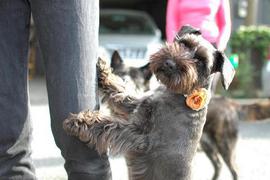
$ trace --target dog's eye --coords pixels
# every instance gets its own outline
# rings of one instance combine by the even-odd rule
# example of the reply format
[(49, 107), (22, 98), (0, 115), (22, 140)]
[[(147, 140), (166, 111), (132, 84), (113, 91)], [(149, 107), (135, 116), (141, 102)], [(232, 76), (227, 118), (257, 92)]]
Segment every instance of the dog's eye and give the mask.
[(123, 77), (127, 75), (127, 73), (125, 72), (118, 72), (118, 75), (121, 77)]
[(199, 59), (194, 58), (190, 60), (192, 60), (192, 61), (196, 63), (199, 62)]
[(184, 39), (181, 39), (180, 42), (181, 43), (186, 47), (190, 49), (192, 49), (193, 46), (192, 43)]
[(194, 56), (195, 61), (193, 62), (197, 62), (195, 63), (199, 66), (204, 66), (206, 61), (206, 58), (202, 56), (198, 55), (200, 54), (195, 53)]
[(200, 61), (206, 61), (206, 58), (205, 57), (200, 55), (197, 53), (194, 54), (194, 59), (196, 59)]
[(203, 61), (197, 60), (197, 62), (196, 62), (198, 66), (205, 66), (205, 63)]

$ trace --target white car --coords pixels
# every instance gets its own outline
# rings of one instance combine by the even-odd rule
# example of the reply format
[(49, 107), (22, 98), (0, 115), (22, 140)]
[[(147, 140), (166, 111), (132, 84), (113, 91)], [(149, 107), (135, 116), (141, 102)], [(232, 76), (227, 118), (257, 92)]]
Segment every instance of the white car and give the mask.
[(124, 59), (124, 63), (134, 66), (140, 66), (146, 64), (149, 60), (149, 56), (153, 53), (157, 51), (163, 44), (161, 37), (161, 33), (152, 19), (147, 13), (140, 11), (129, 10), (115, 9), (100, 9), (100, 21), (99, 38), (100, 52), (101, 56), (105, 56), (106, 58), (110, 59), (112, 54), (114, 50), (118, 50), (120, 56)]

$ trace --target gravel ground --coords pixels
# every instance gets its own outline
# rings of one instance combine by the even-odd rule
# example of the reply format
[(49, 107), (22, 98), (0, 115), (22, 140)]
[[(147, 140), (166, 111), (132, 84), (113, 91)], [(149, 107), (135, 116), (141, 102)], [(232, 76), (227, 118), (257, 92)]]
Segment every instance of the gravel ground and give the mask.
[[(31, 112), (33, 127), (33, 140), (32, 145), (33, 153), (32, 155), (34, 163), (36, 167), (36, 173), (39, 180), (66, 180), (67, 177), (63, 167), (64, 162), (57, 147), (54, 142), (50, 129), (50, 122), (46, 90), (44, 80), (42, 79), (33, 79), (30, 83)], [(266, 180), (270, 179), (270, 173), (269, 169), (270, 165), (270, 118), (269, 120), (258, 122), (240, 122), (240, 133), (236, 156), (239, 170), (240, 180)], [(210, 180), (213, 173), (213, 168), (204, 153), (198, 152), (195, 157), (193, 164), (194, 168), (193, 180)], [(123, 157), (110, 158), (113, 176), (113, 180), (127, 180), (127, 171)], [(231, 178), (230, 174), (226, 166), (224, 164), (221, 174), (220, 180), (230, 180)], [(245, 102), (250, 102), (254, 100), (245, 100)]]

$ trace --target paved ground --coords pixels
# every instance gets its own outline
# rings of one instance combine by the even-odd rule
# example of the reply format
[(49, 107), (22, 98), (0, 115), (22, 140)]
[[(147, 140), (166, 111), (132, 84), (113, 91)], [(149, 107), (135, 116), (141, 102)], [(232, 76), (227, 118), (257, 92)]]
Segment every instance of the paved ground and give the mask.
[[(37, 169), (36, 170), (37, 175), (40, 180), (63, 180), (67, 179), (63, 166), (63, 160), (61, 157), (60, 152), (55, 145), (53, 139), (50, 129), (50, 122), (45, 85), (43, 79), (34, 79), (30, 81), (30, 86), (31, 110), (34, 130), (33, 131), (34, 136), (32, 144), (33, 152), (33, 159)], [(263, 122), (250, 123), (246, 122), (240, 122), (240, 139), (237, 148), (237, 161), (239, 168), (240, 180), (265, 180), (270, 179), (270, 173), (269, 169), (270, 165), (270, 119)], [(196, 156), (194, 162), (194, 180), (209, 180), (213, 172), (213, 168), (204, 154), (200, 152)], [(113, 180), (127, 180), (127, 172), (123, 158), (119, 157), (110, 159), (113, 175)], [(227, 168), (224, 166), (220, 180), (230, 180), (231, 178)]]

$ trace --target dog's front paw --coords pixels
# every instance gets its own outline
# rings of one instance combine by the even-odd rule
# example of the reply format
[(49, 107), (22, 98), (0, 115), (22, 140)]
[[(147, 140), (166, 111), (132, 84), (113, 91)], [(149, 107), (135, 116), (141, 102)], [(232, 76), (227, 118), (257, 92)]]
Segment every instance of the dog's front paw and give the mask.
[(99, 88), (108, 93), (114, 92), (123, 92), (125, 88), (124, 89), (125, 84), (122, 79), (118, 76), (112, 73), (112, 69), (111, 68), (106, 61), (100, 58), (99, 57), (96, 68), (97, 66), (98, 82)]
[(96, 65), (98, 77), (99, 82), (105, 81), (112, 72), (112, 69), (111, 68), (106, 61), (100, 58), (98, 58), (98, 61)]
[(92, 125), (101, 121), (98, 111), (92, 111), (94, 112), (89, 111), (85, 111), (77, 114), (70, 114), (70, 116), (66, 119), (64, 120), (63, 125), (64, 130), (69, 134), (78, 137), (81, 141), (85, 142), (89, 141), (91, 137), (90, 138), (89, 130), (91, 126)]

